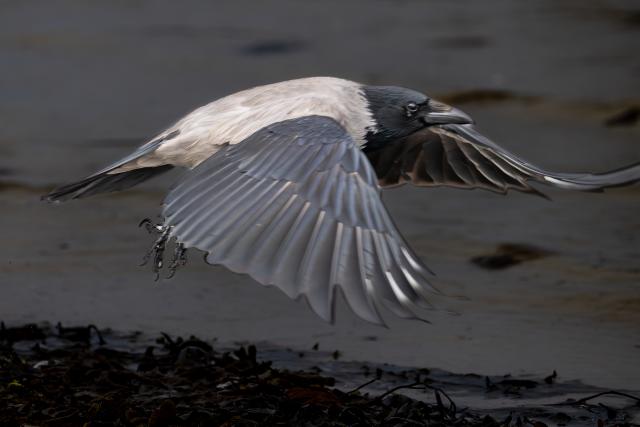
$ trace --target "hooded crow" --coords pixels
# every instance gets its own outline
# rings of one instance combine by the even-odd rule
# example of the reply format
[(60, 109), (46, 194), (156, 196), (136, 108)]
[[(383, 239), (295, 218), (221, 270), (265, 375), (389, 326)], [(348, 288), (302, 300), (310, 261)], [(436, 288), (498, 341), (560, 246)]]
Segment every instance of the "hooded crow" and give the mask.
[(383, 307), (403, 318), (419, 318), (417, 311), (439, 292), (428, 283), (429, 272), (398, 231), (381, 200), (381, 188), (410, 183), (420, 186), (450, 186), (460, 188), (478, 188), (503, 193), (513, 190), (536, 193), (531, 181), (565, 189), (595, 191), (640, 181), (640, 164), (601, 174), (549, 172), (514, 155), (478, 133), (468, 114), (411, 89), (388, 86), (369, 86), (338, 78), (318, 77), (281, 82), (237, 92), (195, 110), (131, 154), (79, 182), (60, 187), (43, 197), (49, 201), (60, 201), (126, 189), (177, 166), (188, 170), (168, 194), (162, 206), (163, 224), (149, 226), (160, 234), (152, 251), (156, 273), (162, 266), (165, 243), (175, 237), (176, 251), (171, 269), (184, 262), (185, 248), (196, 248), (206, 253), (205, 260), (248, 275), (264, 285), (275, 285), (292, 298), (305, 297), (313, 311), (327, 321), (332, 321), (336, 288), (340, 290), (354, 313), (370, 322), (384, 324), (378, 308)]

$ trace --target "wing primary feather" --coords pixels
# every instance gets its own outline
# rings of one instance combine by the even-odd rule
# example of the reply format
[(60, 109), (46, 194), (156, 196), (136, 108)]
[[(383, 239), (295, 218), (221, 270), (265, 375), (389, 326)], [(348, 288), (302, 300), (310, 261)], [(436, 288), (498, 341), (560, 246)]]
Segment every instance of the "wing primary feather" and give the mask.
[(355, 179), (356, 193), (354, 196), (354, 202), (355, 204), (358, 198), (360, 202), (356, 204), (360, 207), (361, 218), (365, 228), (374, 230), (375, 226), (372, 213), (370, 212), (372, 203), (371, 202), (371, 194), (372, 190), (364, 184), (361, 180), (356, 177)]
[[(333, 189), (333, 185), (329, 184), (319, 188), (320, 192), (321, 192), (319, 196), (318, 201), (320, 207), (326, 207), (329, 203), (330, 198), (330, 194)], [(340, 179), (339, 174), (340, 168), (336, 165), (330, 170), (328, 172), (326, 179), (329, 183), (333, 183)]]
[[(256, 187), (251, 187), (252, 179), (247, 177), (241, 177), (241, 179), (232, 181), (232, 182), (241, 184), (234, 186), (232, 190), (228, 193), (209, 193), (204, 191), (193, 197), (192, 202), (185, 206), (179, 211), (167, 216), (167, 220), (173, 223), (176, 231), (180, 233), (185, 243), (202, 231), (202, 226), (208, 224), (213, 224), (230, 213), (234, 208), (251, 197), (252, 193), (259, 191)], [(239, 196), (234, 198), (235, 194)]]
[(347, 144), (334, 144), (329, 147), (331, 148), (325, 148), (329, 153), (325, 161), (322, 171), (330, 169), (335, 165), (339, 163), (343, 159), (348, 148), (345, 145)]
[(289, 198), (286, 203), (282, 205), (282, 206), (273, 217), (271, 220), (265, 217), (260, 218), (260, 224), (255, 224), (262, 228), (259, 238), (261, 239), (255, 243), (254, 249), (259, 249), (262, 240), (270, 235), (273, 235), (275, 230), (281, 226), (281, 224), (285, 223), (288, 216), (295, 211), (292, 207), (293, 203), (300, 200), (300, 195), (293, 193)]
[[(267, 159), (259, 166), (252, 166), (247, 168), (248, 172), (254, 176), (263, 177), (272, 177), (278, 179), (282, 177), (284, 171), (280, 168), (289, 158), (288, 156), (283, 154), (287, 151), (287, 145), (278, 145), (270, 151)], [(284, 173), (288, 174), (289, 170)]]
[(413, 270), (419, 274), (422, 279), (422, 283), (425, 288), (430, 292), (437, 295), (442, 295), (442, 292), (437, 288), (431, 284), (428, 278), (428, 275), (435, 275), (432, 271), (427, 268), (424, 264), (417, 260), (417, 257), (415, 257), (409, 247), (405, 246), (401, 246), (401, 250), (402, 254)]
[(463, 154), (455, 142), (446, 142), (444, 153), (447, 162), (457, 176), (466, 184), (472, 186), (475, 184), (475, 180), (467, 165)]
[[(175, 205), (180, 201), (188, 196), (193, 188), (201, 184), (202, 182), (201, 178), (206, 175), (207, 182), (213, 181), (217, 183), (220, 183), (229, 178), (235, 176), (232, 174), (228, 174), (218, 181), (217, 178), (230, 170), (234, 170), (236, 165), (233, 163), (229, 163), (217, 169), (210, 175), (206, 174), (210, 171), (209, 165), (196, 168), (187, 172), (187, 179), (180, 182), (171, 190), (165, 201), (165, 205)], [(218, 160), (225, 155), (219, 152), (215, 156), (216, 160)]]
[(336, 232), (334, 243), (335, 244), (333, 252), (333, 256), (331, 266), (330, 281), (329, 286), (332, 287), (339, 283), (340, 255), (342, 251), (341, 247), (342, 243), (342, 237), (344, 226), (343, 222), (338, 222)]
[(288, 158), (287, 158), (276, 168), (271, 173), (278, 177), (288, 175), (290, 176), (290, 180), (298, 182), (303, 182), (305, 179), (305, 175), (309, 169), (305, 166), (309, 161), (309, 159), (318, 156), (323, 147), (311, 147), (305, 151), (305, 147), (298, 147), (297, 152)]
[(495, 166), (501, 170), (503, 174), (507, 176), (511, 181), (513, 183), (519, 184), (522, 177), (517, 169), (514, 172), (514, 168), (507, 162), (502, 159), (492, 152), (486, 149), (480, 149), (479, 151), (483, 156), (491, 161)]
[(320, 210), (310, 238), (307, 244), (298, 272), (298, 277), (302, 287), (303, 292), (308, 290), (309, 286), (307, 281), (309, 272), (317, 247), (322, 243), (318, 241), (318, 237), (323, 224), (326, 213), (324, 210)]
[(372, 261), (371, 244), (368, 238), (368, 234), (363, 234), (363, 229), (360, 227), (355, 227), (356, 237), (356, 243), (358, 259), (358, 265), (362, 283), (364, 285), (367, 302), (374, 316), (374, 319), (381, 325), (386, 327), (386, 324), (376, 305), (375, 296), (375, 291), (372, 280), (373, 275), (372, 268)]
[[(261, 214), (273, 201), (288, 189), (290, 183), (281, 183), (274, 181), (265, 188), (260, 189), (258, 193), (241, 212), (236, 212), (216, 222), (217, 228), (221, 231), (218, 233), (207, 233), (206, 229), (202, 226), (201, 233), (192, 239), (205, 247), (209, 247), (213, 248), (222, 239), (229, 239), (233, 233), (230, 231), (235, 230), (242, 232), (242, 226)], [(278, 185), (276, 184), (281, 184), (280, 188), (276, 190), (273, 194), (270, 194), (271, 190)], [(233, 226), (238, 227), (233, 230)]]
[[(256, 280), (263, 282), (270, 282), (274, 264), (273, 260), (282, 243), (291, 232), (297, 228), (302, 218), (306, 213), (310, 206), (309, 202), (303, 200), (299, 195), (294, 194), (297, 203), (284, 208), (276, 221), (275, 221), (263, 230), (253, 246), (252, 252), (248, 257), (248, 264), (256, 266)], [(299, 208), (296, 205), (302, 204)]]
[(299, 190), (302, 193), (306, 195), (307, 199), (319, 208), (322, 208), (322, 205), (320, 201), (323, 192), (326, 187), (330, 187), (332, 184), (328, 182), (328, 171), (323, 171), (315, 174), (315, 179), (309, 179), (300, 185)]
[(336, 284), (342, 291), (349, 308), (361, 318), (376, 324), (382, 324), (382, 320), (377, 313), (375, 307), (371, 305), (370, 299), (366, 292), (365, 285), (361, 281), (358, 251), (354, 228), (345, 226), (341, 235), (339, 262), (340, 265)]
[[(282, 236), (289, 228), (298, 210), (296, 206), (303, 203), (298, 194), (291, 194), (288, 200), (279, 207), (275, 206), (270, 213), (266, 213), (261, 216), (259, 223), (255, 223), (252, 227), (245, 229), (245, 232), (229, 247), (227, 256), (221, 256), (222, 261), (227, 263), (232, 270), (237, 271), (247, 271), (246, 265), (251, 264), (252, 255), (258, 252), (264, 244), (265, 239), (276, 239)], [(258, 281), (262, 281), (264, 277), (254, 273), (255, 277)]]
[(499, 172), (496, 172), (496, 167), (474, 147), (469, 144), (461, 143), (460, 145), (461, 149), (470, 160), (474, 164), (476, 168), (488, 181), (494, 185), (494, 187), (489, 186), (487, 189), (502, 193), (505, 193), (505, 183), (501, 178)]
[(326, 190), (329, 191), (333, 190), (331, 195), (333, 199), (333, 203), (332, 204), (333, 208), (333, 212), (336, 217), (340, 217), (342, 213), (345, 197), (347, 200), (347, 204), (349, 201), (349, 194), (345, 194), (345, 187), (347, 187), (347, 178), (338, 176), (334, 187)]
[[(390, 269), (386, 274), (393, 291), (400, 302), (408, 311), (412, 313), (413, 318), (430, 323), (416, 313), (421, 309), (415, 302), (421, 300), (420, 296), (414, 290), (410, 282), (404, 274), (402, 262), (398, 254), (398, 243), (393, 240), (390, 236), (383, 236), (381, 240), (381, 245), (386, 247), (391, 258), (390, 263)], [(428, 304), (425, 300), (424, 302)]]
[[(252, 188), (242, 194), (242, 191), (251, 184), (251, 179), (240, 176), (238, 180), (231, 181), (236, 184), (240, 181), (240, 185), (233, 186), (231, 191), (218, 197), (208, 197), (211, 193), (205, 190), (199, 193), (191, 199), (189, 203), (185, 203), (181, 208), (167, 216), (168, 220), (174, 223), (175, 227), (180, 229), (180, 232), (185, 240), (194, 232), (196, 232), (203, 222), (208, 221), (215, 221), (227, 214), (246, 199), (251, 193)], [(203, 215), (204, 211), (211, 212), (211, 215)], [(182, 215), (182, 220), (173, 220), (180, 217)], [(233, 197), (240, 193), (240, 197)]]
[(356, 203), (359, 199), (358, 195), (356, 191), (358, 187), (356, 182), (357, 178), (355, 173), (350, 173), (344, 178), (346, 189), (345, 193), (346, 199), (346, 209), (349, 220), (351, 226), (355, 226), (361, 224), (361, 221), (357, 214), (356, 209)]
[(418, 300), (419, 296), (406, 278), (402, 270), (403, 266), (401, 257), (400, 256), (399, 244), (395, 239), (388, 235), (385, 235), (383, 242), (388, 247), (391, 260), (391, 270), (396, 279), (396, 283), (400, 288), (405, 296), (412, 302)]
[(315, 215), (315, 211), (307, 210), (305, 214), (291, 235), (288, 236), (286, 244), (281, 247), (278, 252), (278, 257), (272, 278), (273, 282), (278, 284), (279, 287), (292, 298), (297, 298), (301, 293), (300, 284), (297, 280), (297, 274), (299, 265), (313, 230)]
[(333, 321), (333, 303), (332, 305), (333, 288), (330, 283), (331, 266), (333, 255), (336, 223), (332, 220), (324, 213), (322, 216), (322, 221), (318, 228), (318, 234), (315, 239), (310, 240), (307, 249), (312, 251), (310, 258), (314, 260), (313, 263), (307, 264), (304, 282), (304, 293), (312, 309), (322, 318), (328, 321)]
[(414, 313), (401, 302), (398, 298), (396, 292), (392, 289), (391, 285), (388, 281), (387, 275), (390, 271), (386, 264), (388, 264), (386, 249), (381, 243), (382, 236), (377, 232), (371, 230), (370, 234), (373, 242), (374, 258), (374, 267), (377, 272), (375, 276), (374, 286), (376, 286), (377, 292), (384, 306), (395, 315), (402, 318), (411, 318), (415, 317)]
[(338, 149), (335, 147), (323, 144), (315, 151), (313, 155), (308, 154), (308, 158), (305, 162), (300, 164), (296, 175), (298, 182), (307, 182), (311, 178), (323, 173), (331, 167), (327, 166), (335, 164), (330, 162), (325, 157), (330, 156)]
[[(197, 181), (194, 185), (189, 187), (189, 191), (183, 193), (188, 198), (183, 203), (179, 204), (177, 203), (182, 199), (175, 199), (166, 204), (166, 209), (169, 216), (177, 216), (186, 211), (190, 211), (191, 206), (203, 198), (208, 199), (210, 194), (214, 194), (221, 189), (226, 188), (231, 188), (237, 191), (241, 190), (237, 184), (245, 178), (240, 174), (229, 174), (229, 175), (211, 185), (211, 179)], [(227, 194), (227, 197), (232, 197), (232, 195)]]
[(350, 171), (350, 172), (354, 172), (359, 171), (360, 167), (360, 161), (361, 155), (357, 148), (355, 147), (351, 147), (348, 151), (352, 160)]
[[(295, 275), (300, 261), (296, 262), (293, 272), (286, 270), (292, 266), (286, 263), (290, 261), (287, 256), (291, 254), (295, 255), (296, 259), (299, 259), (299, 254), (294, 252), (294, 244), (297, 238), (304, 229), (304, 223), (311, 206), (310, 202), (305, 202), (299, 212), (293, 224), (280, 244), (274, 258), (273, 276), (269, 279), (274, 283), (281, 281), (279, 285), (287, 295), (297, 297), (299, 294), (299, 290), (294, 289), (292, 281), (295, 281)], [(288, 275), (293, 276), (293, 280), (286, 277)]]

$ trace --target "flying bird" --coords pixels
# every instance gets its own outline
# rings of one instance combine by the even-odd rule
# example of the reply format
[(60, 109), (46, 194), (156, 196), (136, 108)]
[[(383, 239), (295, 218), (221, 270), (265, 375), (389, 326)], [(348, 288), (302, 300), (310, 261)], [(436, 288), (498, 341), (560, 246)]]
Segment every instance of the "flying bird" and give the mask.
[(188, 170), (169, 192), (162, 205), (162, 224), (145, 223), (159, 235), (150, 253), (156, 273), (163, 265), (165, 243), (175, 237), (175, 251), (170, 271), (185, 262), (185, 250), (195, 248), (204, 251), (207, 263), (223, 265), (235, 272), (246, 273), (263, 285), (275, 285), (292, 298), (305, 298), (314, 312), (327, 321), (333, 321), (335, 292), (339, 288), (354, 313), (372, 323), (385, 324), (379, 308), (383, 307), (402, 318), (422, 318), (416, 313), (440, 292), (429, 283), (430, 272), (402, 237), (382, 202), (380, 189), (410, 183), (419, 186), (449, 186), (459, 188), (478, 188), (505, 194), (510, 190), (537, 193), (530, 181), (565, 189), (591, 192), (640, 181), (640, 163), (606, 173), (551, 173), (514, 155), (480, 134), (467, 114), (415, 90), (391, 86), (371, 86), (333, 77), (314, 77), (276, 83), (237, 92), (196, 109), (126, 157), (80, 181), (54, 189), (43, 198), (49, 201), (61, 201), (127, 189), (178, 166)]

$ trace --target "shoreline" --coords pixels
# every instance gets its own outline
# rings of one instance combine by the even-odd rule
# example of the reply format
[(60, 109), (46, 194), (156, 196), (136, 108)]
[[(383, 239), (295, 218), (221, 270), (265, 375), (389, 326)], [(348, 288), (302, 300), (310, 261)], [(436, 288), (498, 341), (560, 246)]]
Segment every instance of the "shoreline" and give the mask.
[(127, 425), (167, 426), (172, 425), (242, 425), (315, 422), (321, 420), (328, 425), (414, 425), (507, 426), (530, 425), (607, 426), (640, 425), (640, 401), (637, 394), (588, 386), (576, 381), (563, 381), (556, 371), (543, 378), (532, 376), (512, 376), (490, 377), (474, 374), (455, 374), (432, 368), (409, 368), (365, 362), (342, 362), (339, 352), (324, 351), (316, 345), (309, 349), (285, 349), (245, 343), (227, 347), (212, 340), (201, 340), (193, 336), (182, 338), (162, 333), (157, 338), (139, 332), (123, 333), (92, 326), (42, 325), (3, 326), (0, 332), (0, 397), (9, 408), (0, 418), (1, 425), (41, 424), (54, 425), (100, 425), (117, 422)]

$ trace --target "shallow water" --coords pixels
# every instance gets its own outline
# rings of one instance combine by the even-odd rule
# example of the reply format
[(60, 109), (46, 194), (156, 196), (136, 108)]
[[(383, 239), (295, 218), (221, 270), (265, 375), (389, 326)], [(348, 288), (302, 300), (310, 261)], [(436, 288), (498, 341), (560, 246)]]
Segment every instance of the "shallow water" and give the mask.
[[(190, 109), (226, 93), (260, 83), (307, 75), (336, 75), (371, 83), (399, 84), (443, 95), (471, 89), (502, 89), (539, 98), (536, 103), (518, 99), (462, 105), (488, 136), (528, 159), (555, 171), (604, 170), (640, 160), (639, 126), (608, 128), (602, 125), (608, 116), (639, 102), (638, 5), (633, 1), (581, 2), (495, 2), (354, 2), (306, 3), (192, 2), (189, 8), (166, 2), (114, 2), (107, 4), (26, 2), (0, 4), (0, 213), (4, 242), (0, 249), (0, 318), (9, 323), (46, 320), (99, 324), (119, 329), (192, 333), (225, 341), (265, 341), (307, 350), (317, 341), (324, 350), (340, 349), (346, 359), (391, 362), (397, 365), (436, 367), (459, 373), (548, 375), (555, 368), (563, 380), (579, 379), (598, 386), (640, 390), (640, 186), (599, 194), (547, 191), (553, 202), (517, 193), (504, 197), (480, 191), (406, 188), (385, 192), (385, 200), (406, 238), (437, 274), (436, 283), (448, 293), (468, 296), (468, 301), (448, 300), (443, 303), (461, 315), (433, 314), (431, 325), (389, 318), (389, 330), (369, 325), (353, 317), (341, 302), (336, 325), (326, 325), (302, 304), (218, 267), (206, 266), (197, 255), (173, 280), (154, 283), (152, 272), (137, 265), (150, 244), (150, 237), (135, 227), (141, 218), (155, 216), (170, 176), (130, 192), (56, 206), (42, 204), (37, 197), (51, 186), (86, 175), (122, 155)], [(503, 270), (483, 270), (468, 260), (506, 242), (530, 244), (553, 254)]]

